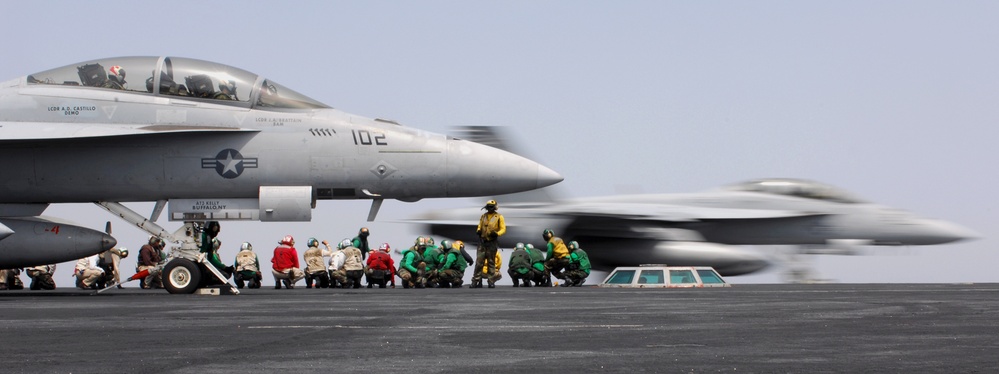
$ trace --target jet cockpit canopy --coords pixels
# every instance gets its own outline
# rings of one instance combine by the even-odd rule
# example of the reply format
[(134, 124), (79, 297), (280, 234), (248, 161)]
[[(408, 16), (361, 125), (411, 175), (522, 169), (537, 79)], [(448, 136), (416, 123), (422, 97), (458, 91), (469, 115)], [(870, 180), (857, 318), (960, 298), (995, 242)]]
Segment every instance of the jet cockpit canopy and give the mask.
[(212, 103), (269, 110), (322, 109), (329, 106), (255, 74), (227, 65), (201, 60), (173, 57), (117, 57), (88, 61), (32, 74), (27, 77), (28, 84), (41, 84), (84, 87), (125, 91), (130, 93), (172, 96), (198, 101), (207, 101)]
[(725, 190), (736, 191), (755, 192), (772, 194), (828, 201), (832, 202), (850, 204), (863, 203), (864, 201), (853, 196), (845, 191), (835, 187), (817, 182), (805, 180), (784, 178), (779, 178), (775, 179), (761, 179), (753, 180), (728, 186), (724, 188)]

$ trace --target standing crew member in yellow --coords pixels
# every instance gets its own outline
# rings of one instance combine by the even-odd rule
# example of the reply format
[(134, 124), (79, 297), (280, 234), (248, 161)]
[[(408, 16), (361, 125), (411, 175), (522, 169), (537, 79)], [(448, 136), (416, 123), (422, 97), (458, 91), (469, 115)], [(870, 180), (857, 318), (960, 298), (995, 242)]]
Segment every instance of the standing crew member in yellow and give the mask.
[[(480, 239), (476, 260), (472, 282), (469, 288), (482, 288), (482, 281), (484, 266), (489, 274), (498, 274), (495, 260), (498, 249), (498, 238), (506, 233), (506, 229), (505, 220), (501, 214), (497, 212), (497, 202), (494, 200), (489, 200), (484, 207), (486, 213), (482, 214), (476, 232)], [(488, 285), (489, 288), (495, 288), (495, 280), (490, 277)]]

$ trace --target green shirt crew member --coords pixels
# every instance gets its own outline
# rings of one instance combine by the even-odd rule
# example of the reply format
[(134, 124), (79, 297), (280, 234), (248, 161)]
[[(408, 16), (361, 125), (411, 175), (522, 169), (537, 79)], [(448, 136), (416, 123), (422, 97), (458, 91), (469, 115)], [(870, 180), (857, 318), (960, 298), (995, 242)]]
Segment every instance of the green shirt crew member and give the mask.
[(426, 238), (421, 236), (417, 238), (415, 245), (407, 249), (402, 252), (403, 257), (400, 263), (397, 274), (402, 281), (404, 288), (424, 288), (425, 284), (424, 272), (426, 264), (423, 260), (420, 248), (426, 245)]
[(422, 254), (423, 261), (425, 262), (425, 273), (426, 283), (428, 287), (436, 287), (438, 284), (438, 269), (444, 254), (446, 253), (446, 250), (433, 244), (429, 239), (426, 248)]
[(442, 248), (447, 250), (442, 256), (442, 260), (440, 270), (438, 277), (441, 287), (446, 288), (461, 288), (463, 281), (464, 273), (468, 265), (462, 255), (461, 250), (464, 246), (462, 241), (455, 241), (453, 244), (445, 240), (446, 241), (442, 241)]
[(591, 265), (586, 252), (580, 248), (578, 243), (575, 241), (571, 241), (568, 247), (570, 251), (570, 257), (568, 269), (565, 273), (566, 282), (562, 286), (571, 286), (578, 287), (582, 285), (590, 273)]

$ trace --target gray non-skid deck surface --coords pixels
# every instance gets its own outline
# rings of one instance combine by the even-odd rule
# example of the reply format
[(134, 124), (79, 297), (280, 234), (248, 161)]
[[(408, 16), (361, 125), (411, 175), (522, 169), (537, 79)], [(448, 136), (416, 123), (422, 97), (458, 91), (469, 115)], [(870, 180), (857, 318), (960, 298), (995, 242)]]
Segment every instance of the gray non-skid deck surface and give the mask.
[(853, 284), (849, 285), (738, 285), (730, 289), (636, 290), (585, 288), (521, 288), (471, 289), (245, 290), (242, 296), (169, 295), (160, 290), (117, 289), (97, 296), (69, 289), (44, 292), (0, 291), (0, 346), (3, 372), (142, 373), (169, 372), (356, 372), (376, 370), (383, 372), (593, 372), (994, 372), (999, 366), (999, 284), (922, 284), (888, 285)]

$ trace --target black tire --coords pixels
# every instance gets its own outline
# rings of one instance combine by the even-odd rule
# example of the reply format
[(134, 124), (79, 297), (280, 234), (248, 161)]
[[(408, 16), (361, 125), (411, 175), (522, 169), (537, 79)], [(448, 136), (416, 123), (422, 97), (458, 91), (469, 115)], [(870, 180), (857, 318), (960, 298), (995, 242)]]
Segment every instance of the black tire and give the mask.
[(168, 263), (164, 268), (162, 275), (163, 286), (170, 294), (190, 294), (194, 293), (201, 283), (203, 276), (200, 268), (193, 262), (189, 260), (181, 258), (176, 258)]

